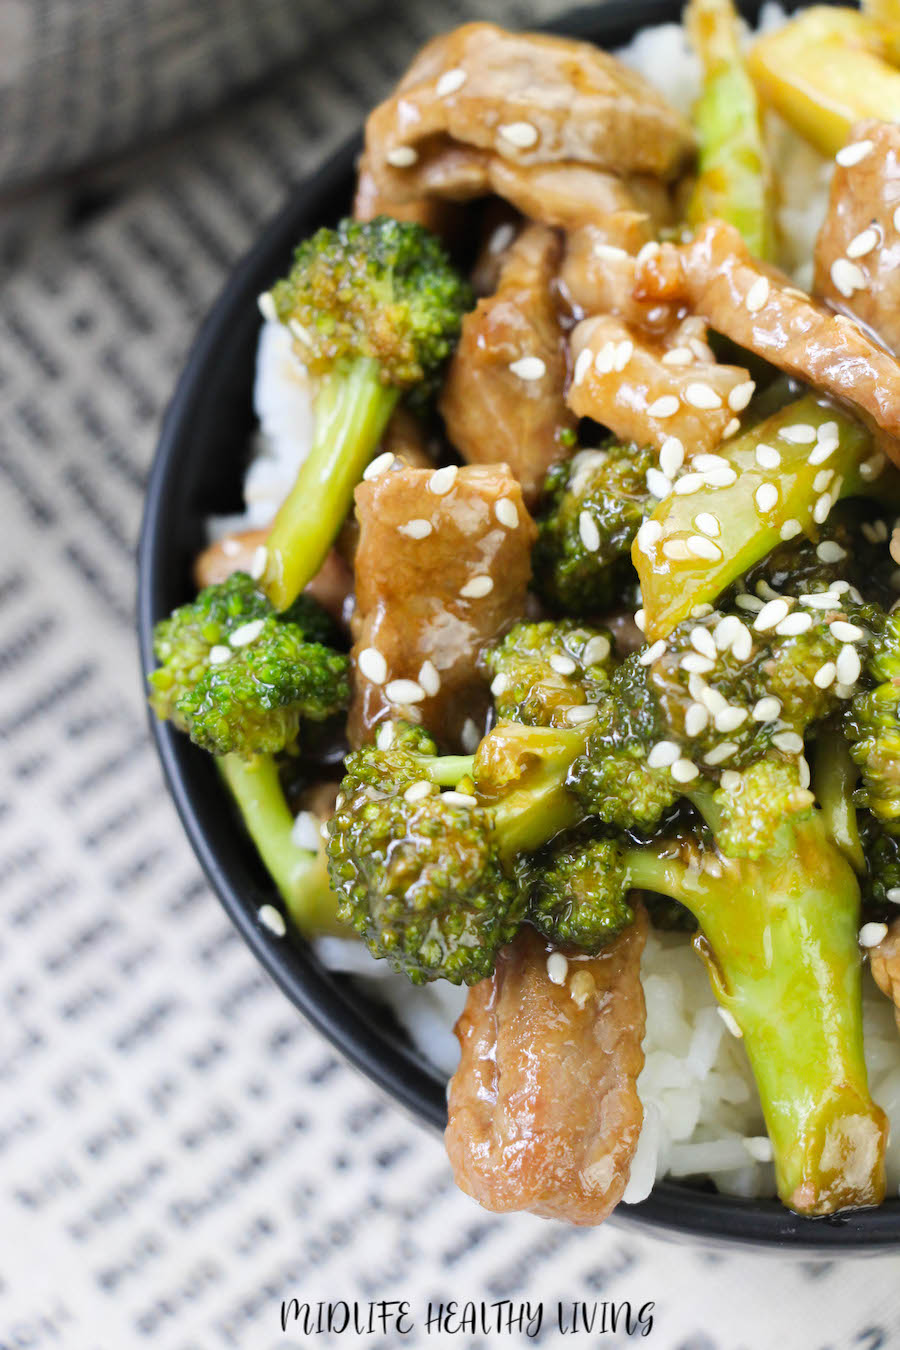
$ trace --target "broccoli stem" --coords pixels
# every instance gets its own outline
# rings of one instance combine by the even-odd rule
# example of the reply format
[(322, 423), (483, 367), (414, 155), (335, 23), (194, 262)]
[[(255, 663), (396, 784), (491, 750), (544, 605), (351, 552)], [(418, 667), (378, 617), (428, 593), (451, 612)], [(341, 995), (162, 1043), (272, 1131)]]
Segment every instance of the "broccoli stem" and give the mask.
[(284, 796), (276, 762), (270, 755), (259, 755), (247, 760), (233, 753), (218, 759), (219, 768), (238, 807), (245, 825), (297, 928), (307, 936), (329, 934), (348, 936), (347, 929), (338, 923), (336, 916), (337, 902), (330, 889), (323, 854), (298, 847), (292, 837), (294, 820)]
[(851, 798), (859, 776), (859, 771), (851, 756), (848, 744), (841, 733), (835, 730), (824, 730), (820, 734), (816, 744), (814, 768), (814, 788), (816, 798), (820, 805), (826, 833), (858, 874), (864, 874), (866, 866), (858, 825), (856, 808)]
[(372, 358), (360, 357), (341, 363), (325, 375), (315, 403), (315, 429), (312, 447), (286, 500), (278, 511), (267, 544), (267, 559), (262, 585), (276, 609), (287, 609), (320, 568), (352, 504), (353, 493), (379, 442), (400, 395), (399, 387), (383, 382), (380, 364)]
[[(853, 871), (839, 850), (829, 842), (821, 815), (814, 813), (797, 824), (785, 823), (777, 832), (768, 855), (758, 862), (717, 855), (693, 867), (680, 859), (677, 844), (626, 850), (631, 885), (676, 898), (695, 915), (703, 931), (694, 944), (707, 963), (715, 995), (740, 1028), (755, 1077), (774, 1154), (778, 1194), (786, 1205), (801, 1214), (832, 1213), (844, 1207), (879, 1204), (884, 1194), (885, 1115), (870, 1099), (862, 1045), (861, 966), (857, 937), (861, 894)], [(714, 810), (704, 801), (703, 812), (714, 826)]]

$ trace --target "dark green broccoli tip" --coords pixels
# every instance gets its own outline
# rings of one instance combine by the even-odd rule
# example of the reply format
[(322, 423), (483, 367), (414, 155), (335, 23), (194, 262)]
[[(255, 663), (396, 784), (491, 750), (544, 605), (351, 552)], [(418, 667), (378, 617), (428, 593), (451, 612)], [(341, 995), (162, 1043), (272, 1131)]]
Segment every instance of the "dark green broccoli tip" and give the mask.
[(900, 912), (900, 835), (886, 828), (878, 818), (866, 810), (860, 813), (860, 833), (864, 858), (864, 870), (861, 882), (866, 918), (875, 917), (891, 922)]
[(547, 855), (539, 854), (528, 871), (530, 879), (527, 918), (537, 930), (554, 942), (573, 945), (587, 952), (596, 952), (634, 920), (634, 911), (628, 902), (628, 879), (621, 849), (616, 841), (596, 839), (560, 845)]
[(538, 521), (539, 536), (533, 554), (535, 585), (544, 600), (562, 611), (580, 614), (606, 609), (620, 597), (623, 587), (635, 575), (630, 561), (630, 550), (640, 525), (656, 504), (646, 485), (646, 472), (657, 465), (656, 452), (650, 449), (612, 443), (602, 449), (582, 451), (569, 462), (552, 467), (546, 479), (543, 510)]
[(851, 704), (845, 728), (853, 758), (861, 772), (860, 784), (856, 794), (856, 804), (868, 808), (891, 832), (900, 832), (900, 613), (881, 616), (869, 605), (864, 612), (870, 624), (879, 629), (876, 640), (870, 646), (866, 663), (866, 676), (872, 687), (856, 695)]
[(486, 651), (483, 659), (491, 675), (495, 709), (498, 717), (536, 726), (566, 725), (568, 711), (573, 707), (596, 703), (607, 689), (612, 661), (612, 643), (608, 631), (585, 626), (571, 619), (533, 623), (523, 622), (515, 624), (501, 641)]
[(450, 353), (459, 333), (461, 317), (474, 304), (471, 290), (452, 265), (439, 239), (420, 225), (383, 216), (364, 223), (345, 218), (333, 229), (323, 228), (297, 247), (289, 276), (277, 282), (271, 292), (279, 320), (289, 325), (311, 370), (321, 371), (344, 359), (367, 358), (378, 363), (383, 381), (406, 389), (431, 379)]

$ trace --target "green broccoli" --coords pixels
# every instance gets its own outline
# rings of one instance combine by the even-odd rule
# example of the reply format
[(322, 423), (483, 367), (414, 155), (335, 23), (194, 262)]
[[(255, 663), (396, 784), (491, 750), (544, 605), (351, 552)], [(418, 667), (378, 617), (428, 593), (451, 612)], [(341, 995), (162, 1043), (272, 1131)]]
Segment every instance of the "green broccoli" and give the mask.
[(897, 907), (900, 902), (900, 835), (885, 828), (884, 823), (868, 811), (861, 811), (859, 817), (859, 829), (864, 859), (864, 870), (861, 881), (866, 917), (891, 922), (900, 912)]
[(594, 704), (607, 689), (613, 649), (608, 631), (583, 625), (571, 620), (516, 623), (501, 641), (488, 649), (483, 658), (491, 676), (495, 710), (499, 718), (517, 721), (527, 725), (571, 725), (570, 715), (579, 720), (585, 715), (581, 712), (572, 713), (572, 709), (583, 709)]
[(315, 403), (314, 442), (289, 495), (279, 511), (268, 540), (263, 585), (277, 610), (285, 610), (319, 569), (351, 505), (353, 492), (378, 444), (389, 418), (404, 390), (430, 390), (459, 333), (462, 315), (473, 304), (470, 289), (454, 270), (440, 242), (421, 226), (381, 216), (367, 223), (344, 219), (333, 229), (324, 228), (298, 246), (289, 275), (275, 284), (269, 295), (278, 319), (289, 327), (306, 366), (322, 379)]
[(170, 720), (199, 746), (215, 755), (247, 828), (295, 923), (305, 932), (334, 930), (334, 905), (321, 853), (298, 845), (292, 837), (295, 823), (284, 794), (277, 755), (294, 749), (303, 721), (319, 722), (346, 707), (349, 696), (349, 658), (310, 637), (329, 637), (333, 631), (329, 618), (306, 596), (280, 618), (249, 576), (237, 572), (223, 582), (203, 589), (194, 601), (179, 608), (155, 627), (155, 650), (160, 666), (148, 675), (151, 706), (160, 718)]
[(533, 856), (525, 874), (528, 893), (527, 919), (536, 929), (555, 943), (569, 944), (589, 952), (596, 952), (634, 920), (618, 842), (602, 837), (566, 841)]
[(900, 832), (900, 614), (882, 615), (871, 605), (866, 611), (870, 623), (878, 628), (877, 640), (871, 644), (866, 667), (866, 676), (871, 686), (852, 700), (845, 729), (853, 758), (862, 773), (857, 798), (858, 804), (868, 808), (881, 822), (888, 833)]

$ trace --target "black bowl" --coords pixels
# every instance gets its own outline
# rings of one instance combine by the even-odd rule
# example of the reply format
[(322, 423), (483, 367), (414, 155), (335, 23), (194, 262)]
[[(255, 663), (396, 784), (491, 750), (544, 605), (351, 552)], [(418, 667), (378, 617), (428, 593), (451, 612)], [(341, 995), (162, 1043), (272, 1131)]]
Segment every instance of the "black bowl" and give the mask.
[[(259, 322), (255, 297), (285, 270), (295, 241), (346, 213), (351, 199), (354, 164), (361, 142), (357, 135), (300, 187), (234, 272), (198, 336), (166, 416), (149, 483), (139, 551), (139, 631), (143, 670), (151, 669), (153, 623), (192, 595), (191, 563), (204, 541), (203, 524), (207, 515), (239, 509), (242, 468), (254, 419), (251, 404), (252, 373)], [(250, 842), (236, 825), (232, 807), (210, 759), (167, 725), (150, 720), (168, 784), (186, 831), (206, 875), (249, 947), (294, 1004), (359, 1068), (425, 1124), (441, 1130), (446, 1122), (445, 1082), (416, 1051), (386, 1012), (359, 992), (350, 978), (327, 971), (301, 942), (276, 939), (257, 919), (258, 906), (273, 898), (273, 888)], [(826, 1220), (802, 1220), (772, 1201), (744, 1201), (681, 1184), (661, 1182), (643, 1204), (619, 1207), (616, 1219), (655, 1231), (660, 1236), (687, 1235), (699, 1240), (738, 1242), (810, 1255), (884, 1248), (900, 1243), (900, 1202), (892, 1200), (879, 1209)], [(640, 27), (679, 18), (680, 0), (612, 0), (570, 13), (552, 25), (553, 31), (589, 38), (610, 49), (626, 43)], [(755, 21), (759, 3), (740, 5), (748, 19)]]

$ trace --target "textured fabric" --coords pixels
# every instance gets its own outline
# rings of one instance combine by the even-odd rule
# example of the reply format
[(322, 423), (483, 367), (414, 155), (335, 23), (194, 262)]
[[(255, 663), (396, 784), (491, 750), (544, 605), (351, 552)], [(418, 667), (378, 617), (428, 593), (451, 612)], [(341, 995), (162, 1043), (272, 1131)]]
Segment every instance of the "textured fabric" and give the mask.
[[(372, 5), (337, 38), (307, 44), (306, 5), (249, 4), (169, 5), (171, 45), (184, 51), (201, 7), (258, 34), (248, 46), (224, 30), (197, 66), (214, 72), (230, 50), (241, 80), (255, 78), (278, 37), (314, 54), (259, 93), (171, 143), (38, 196), (19, 217), (18, 263), (0, 293), (0, 1282), (0, 1346), (62, 1346), (69, 1350), (271, 1350), (321, 1345), (489, 1347), (529, 1343), (525, 1335), (426, 1332), (428, 1301), (543, 1301), (542, 1345), (630, 1345), (625, 1331), (560, 1336), (555, 1301), (655, 1303), (650, 1344), (664, 1350), (839, 1350), (900, 1345), (894, 1257), (807, 1264), (659, 1242), (617, 1225), (584, 1232), (522, 1216), (488, 1216), (454, 1189), (441, 1146), (343, 1063), (268, 982), (222, 914), (183, 838), (147, 737), (133, 630), (134, 552), (145, 480), (164, 408), (198, 323), (233, 264), (289, 189), (344, 137), (428, 33), (477, 12), (475, 5)], [(120, 81), (100, 99), (72, 66), (73, 32), (113, 33), (118, 5), (4, 0), (0, 12), (4, 174), (22, 179), (57, 163), (54, 145), (79, 158), (112, 146), (97, 140), (100, 102), (118, 104), (122, 145), (141, 122), (131, 89), (136, 54), (119, 52)], [(281, 1334), (280, 1302), (407, 1298), (416, 1327), (412, 1334)], [(190, 94), (164, 67), (164, 28), (158, 28), (153, 127), (162, 126)], [(69, 104), (32, 75), (43, 60), (69, 84)], [(47, 114), (30, 123), (34, 154), (12, 133), (39, 98)], [(491, 16), (516, 21), (523, 9), (490, 0)], [(131, 31), (162, 8), (133, 2)], [(345, 21), (350, 8), (336, 5), (317, 23)], [(39, 30), (57, 45), (31, 57)], [(207, 105), (222, 91), (211, 74), (202, 97)], [(558, 8), (550, 0), (527, 11), (535, 19)]]

